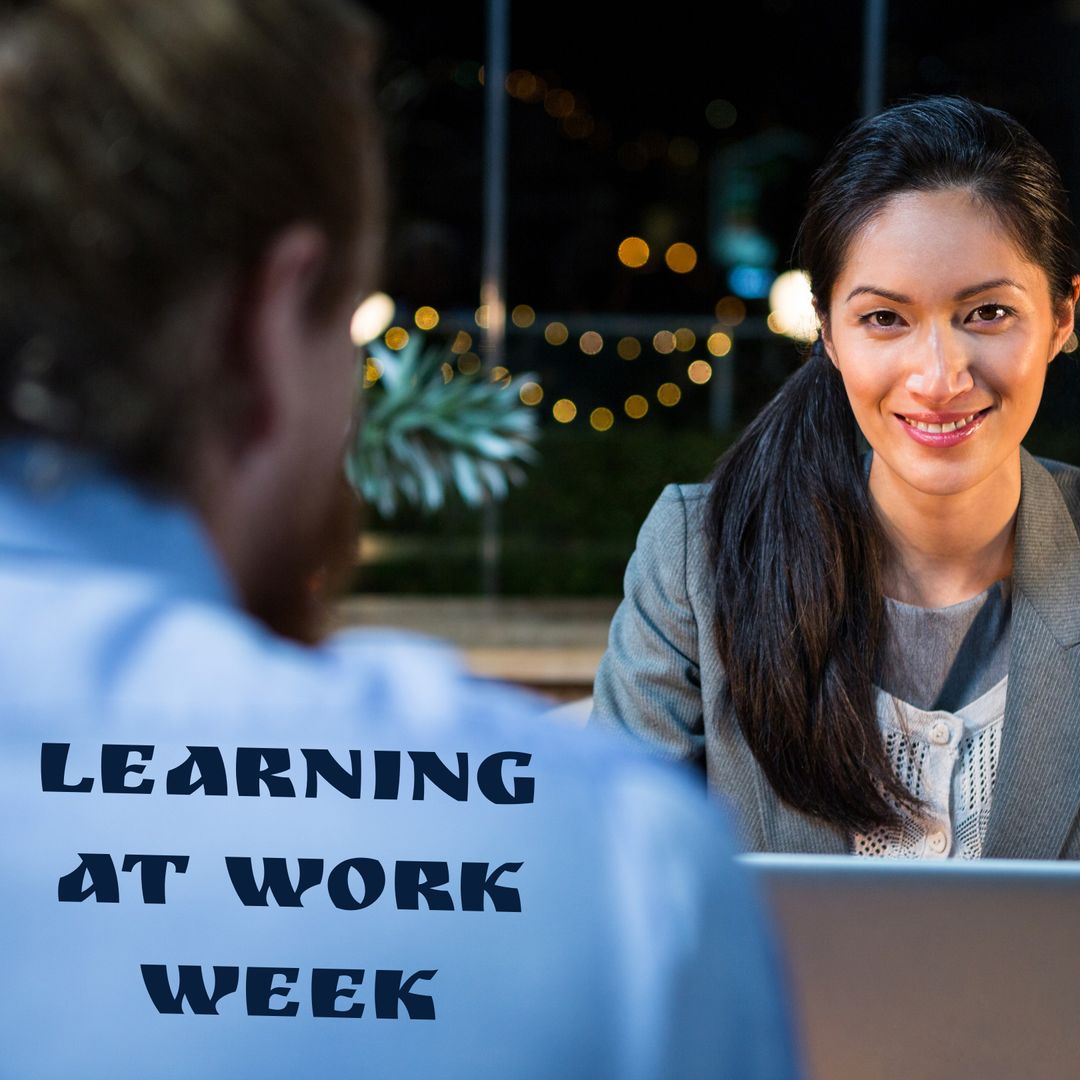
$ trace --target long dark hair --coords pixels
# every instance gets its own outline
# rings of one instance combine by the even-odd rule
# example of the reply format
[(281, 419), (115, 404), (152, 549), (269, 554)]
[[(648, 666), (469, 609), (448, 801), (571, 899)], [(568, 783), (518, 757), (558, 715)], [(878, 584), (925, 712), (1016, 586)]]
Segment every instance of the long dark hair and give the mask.
[[(719, 647), (728, 678), (730, 698), (745, 738), (777, 794), (792, 806), (846, 828), (862, 830), (897, 821), (897, 804), (915, 808), (918, 803), (891, 771), (875, 717), (874, 687), (883, 629), (882, 568), (888, 545), (869, 501), (854, 417), (841, 379), (818, 340), (801, 367), (719, 461), (712, 476), (707, 528), (713, 562)], [(814, 179), (797, 243), (798, 262), (809, 274), (816, 299), (825, 312), (851, 242), (892, 196), (902, 192), (963, 188), (995, 213), (1025, 256), (1045, 271), (1055, 303), (1070, 295), (1075, 262), (1065, 193), (1056, 166), (1043, 147), (1009, 115), (960, 98), (932, 98), (901, 105), (859, 123), (838, 143)]]

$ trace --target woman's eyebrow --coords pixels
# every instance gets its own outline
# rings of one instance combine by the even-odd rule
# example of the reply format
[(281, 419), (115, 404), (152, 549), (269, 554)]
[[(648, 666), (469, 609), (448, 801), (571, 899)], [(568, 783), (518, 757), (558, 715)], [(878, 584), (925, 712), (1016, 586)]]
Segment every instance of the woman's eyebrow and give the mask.
[(955, 295), (954, 299), (959, 301), (968, 299), (985, 291), (1005, 287), (1015, 288), (1021, 291), (1026, 291), (1024, 286), (1012, 279), (1006, 278), (996, 278), (962, 290)]
[[(996, 278), (962, 289), (952, 298), (956, 301), (962, 301), (989, 290), (1005, 287), (1011, 287), (1022, 291), (1026, 291), (1023, 285), (1013, 279), (1005, 278)], [(844, 302), (849, 302), (858, 295), (870, 294), (878, 296), (898, 304), (913, 304), (912, 298), (874, 285), (860, 285), (851, 290)]]
[(845, 302), (848, 302), (858, 295), (867, 294), (873, 294), (899, 304), (908, 304), (912, 303), (911, 298), (902, 294), (895, 293), (889, 290), (879, 287), (871, 285), (861, 285), (854, 288), (847, 296)]

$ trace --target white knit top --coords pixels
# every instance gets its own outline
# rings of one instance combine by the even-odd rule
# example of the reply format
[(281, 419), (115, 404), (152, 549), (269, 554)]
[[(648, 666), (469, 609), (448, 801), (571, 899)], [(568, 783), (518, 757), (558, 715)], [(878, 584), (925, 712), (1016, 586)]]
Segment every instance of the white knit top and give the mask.
[(922, 710), (879, 689), (877, 697), (877, 715), (887, 753), (896, 775), (913, 794), (925, 802), (925, 812), (917, 817), (903, 810), (902, 824), (855, 835), (851, 847), (855, 855), (919, 858), (979, 858), (982, 852), (998, 764), (1008, 679), (1007, 675), (985, 693), (956, 712)]

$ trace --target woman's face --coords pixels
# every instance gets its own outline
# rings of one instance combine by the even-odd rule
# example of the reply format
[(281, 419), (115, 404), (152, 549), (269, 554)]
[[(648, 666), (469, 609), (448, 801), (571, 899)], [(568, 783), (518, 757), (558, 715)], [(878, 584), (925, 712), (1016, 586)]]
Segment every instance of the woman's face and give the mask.
[(874, 473), (888, 480), (890, 489), (949, 496), (974, 489), (1018, 465), (1018, 447), (1037, 413), (1048, 364), (1062, 347), (1073, 326), (1072, 303), (1054, 304), (1045, 271), (1025, 258), (991, 209), (974, 202), (966, 189), (909, 193), (894, 195), (854, 239), (832, 293), (823, 326), (826, 350), (841, 374), (857, 421), (875, 454)]

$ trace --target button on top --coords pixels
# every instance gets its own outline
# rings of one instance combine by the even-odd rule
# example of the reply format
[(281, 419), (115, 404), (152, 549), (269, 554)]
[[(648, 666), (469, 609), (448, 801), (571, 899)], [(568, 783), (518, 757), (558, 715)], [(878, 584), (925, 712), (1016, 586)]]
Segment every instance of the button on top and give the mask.
[(939, 855), (945, 851), (948, 843), (947, 838), (944, 832), (938, 830), (928, 835), (928, 844), (932, 852)]
[(948, 743), (951, 735), (949, 727), (944, 721), (939, 720), (934, 723), (930, 730), (930, 737), (932, 742), (937, 745), (944, 745)]

